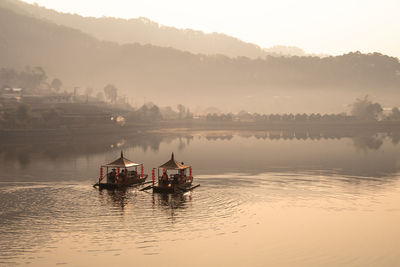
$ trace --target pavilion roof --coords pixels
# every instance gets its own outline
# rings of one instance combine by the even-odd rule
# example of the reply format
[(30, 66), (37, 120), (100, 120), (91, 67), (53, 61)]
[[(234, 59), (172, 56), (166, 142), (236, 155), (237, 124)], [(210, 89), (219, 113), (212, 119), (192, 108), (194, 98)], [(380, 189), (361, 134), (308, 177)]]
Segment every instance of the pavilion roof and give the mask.
[(172, 153), (171, 158), (170, 160), (158, 167), (158, 168), (162, 168), (168, 170), (180, 170), (189, 168), (191, 166), (185, 165), (182, 163), (184, 162), (180, 163), (174, 159), (174, 153)]
[(137, 166), (141, 165), (141, 164), (133, 162), (128, 159), (127, 159), (123, 156), (123, 152), (121, 150), (121, 154), (120, 158), (119, 158), (112, 162), (108, 164), (104, 165), (101, 166), (103, 167), (107, 167), (120, 168), (124, 168)]

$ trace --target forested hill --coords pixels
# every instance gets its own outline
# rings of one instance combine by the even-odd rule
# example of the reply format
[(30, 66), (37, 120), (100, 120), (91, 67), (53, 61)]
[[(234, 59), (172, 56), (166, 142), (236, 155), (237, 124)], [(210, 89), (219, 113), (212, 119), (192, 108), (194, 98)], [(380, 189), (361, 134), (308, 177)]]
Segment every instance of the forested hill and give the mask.
[(122, 90), (136, 96), (144, 96), (168, 102), (186, 98), (207, 101), (210, 94), (215, 99), (221, 96), (219, 104), (223, 102), (226, 95), (230, 96), (229, 101), (243, 103), (247, 100), (242, 97), (272, 94), (273, 89), (290, 96), (291, 92), (302, 92), (301, 90), (317, 90), (321, 93), (326, 91), (335, 92), (340, 90), (346, 93), (353, 92), (397, 93), (400, 87), (400, 64), (398, 59), (379, 54), (370, 54), (350, 53), (342, 56), (322, 58), (316, 57), (269, 57), (254, 60), (244, 57), (234, 59), (223, 56), (213, 56), (197, 55), (168, 48), (135, 44), (119, 45), (115, 43), (101, 41), (80, 31), (16, 13), (11, 10), (0, 8), (0, 67), (23, 68), (28, 65), (44, 67), (51, 77), (59, 77), (66, 86), (89, 86), (100, 89), (110, 82)]
[(32, 5), (16, 0), (0, 0), (0, 7), (4, 7), (21, 14), (29, 15), (47, 20), (54, 23), (80, 30), (101, 40), (116, 42), (120, 44), (132, 43), (149, 44), (164, 47), (171, 47), (176, 49), (193, 53), (212, 54), (220, 54), (232, 57), (241, 56), (245, 56), (251, 58), (264, 57), (268, 55), (305, 55), (304, 51), (295, 47), (276, 46), (267, 49), (263, 49), (254, 44), (248, 43), (227, 35), (215, 33), (207, 34), (203, 32), (189, 29), (179, 29), (172, 27), (163, 26), (146, 18), (128, 19), (130, 20), (106, 17), (100, 18), (83, 17), (76, 14), (70, 14), (62, 13), (36, 5)]

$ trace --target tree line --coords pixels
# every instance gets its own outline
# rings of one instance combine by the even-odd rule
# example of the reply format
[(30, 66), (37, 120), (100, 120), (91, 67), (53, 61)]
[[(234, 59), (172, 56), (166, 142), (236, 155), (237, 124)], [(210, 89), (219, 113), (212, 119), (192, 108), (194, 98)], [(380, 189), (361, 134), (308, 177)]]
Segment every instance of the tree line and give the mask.
[(53, 89), (57, 92), (61, 89), (63, 83), (59, 78), (55, 78), (49, 81), (45, 70), (40, 66), (30, 67), (32, 66), (28, 66), (23, 69), (24, 70), (18, 71), (12, 68), (0, 68), (0, 89), (5, 88), (23, 88), (27, 94), (41, 93), (46, 92)]
[(398, 107), (393, 107), (388, 114), (384, 114), (381, 104), (371, 101), (369, 97), (365, 96), (364, 98), (358, 99), (352, 104), (350, 115), (344, 112), (336, 114), (326, 114), (314, 113), (308, 114), (304, 113), (292, 114), (269, 114), (249, 113), (245, 111), (242, 111), (236, 114), (230, 113), (223, 113), (219, 114), (215, 113), (203, 115), (203, 119), (209, 121), (218, 121), (222, 122), (226, 121), (258, 122), (258, 123), (267, 122), (322, 122), (367, 121), (371, 122), (374, 121), (400, 121), (400, 111)]

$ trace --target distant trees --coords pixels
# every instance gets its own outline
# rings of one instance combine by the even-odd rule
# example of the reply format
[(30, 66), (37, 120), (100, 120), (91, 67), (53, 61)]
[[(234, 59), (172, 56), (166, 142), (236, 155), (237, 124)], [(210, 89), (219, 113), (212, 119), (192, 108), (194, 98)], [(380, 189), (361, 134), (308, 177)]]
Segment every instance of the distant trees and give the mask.
[(4, 68), (0, 69), (0, 87), (5, 87), (5, 86), (17, 88), (23, 88), (27, 91), (38, 91), (42, 89), (46, 83), (47, 77), (46, 73), (42, 67), (37, 66), (32, 68), (27, 66), (23, 71), (19, 72), (13, 69), (8, 68)]
[(193, 115), (190, 111), (190, 109), (185, 107), (184, 105), (180, 104), (178, 104), (177, 107), (178, 111), (178, 115), (179, 119), (189, 119), (193, 117)]
[(128, 117), (128, 121), (150, 121), (150, 122), (154, 121), (158, 121), (163, 119), (163, 117), (160, 111), (159, 107), (153, 104), (145, 104), (137, 110), (131, 112)]
[(190, 110), (190, 109), (181, 104), (178, 104), (176, 110), (169, 106), (160, 108), (160, 111), (163, 117), (163, 119), (168, 120), (184, 120), (191, 119), (193, 118), (193, 114)]
[(378, 120), (378, 119), (382, 113), (383, 109), (379, 103), (374, 103), (370, 100), (369, 100), (368, 96), (366, 96), (362, 99), (357, 99), (353, 105), (352, 104), (352, 109), (351, 114), (357, 118), (361, 120)]
[(398, 107), (393, 107), (395, 108), (392, 108), (391, 112), (392, 113), (387, 116), (387, 120), (396, 121), (400, 121), (400, 111)]
[(296, 114), (295, 117), (295, 121), (307, 121), (309, 118), (307, 114)]
[(53, 79), (50, 85), (52, 89), (53, 88), (56, 92), (60, 92), (58, 91), (60, 90), (62, 85), (62, 81), (60, 79), (56, 78), (54, 79)]
[(159, 109), (162, 115), (165, 120), (175, 120), (179, 119), (179, 114), (169, 106)]
[(283, 114), (281, 118), (283, 121), (294, 121), (295, 117), (293, 114)]
[(111, 84), (109, 84), (105, 86), (103, 90), (104, 90), (104, 92), (106, 99), (108, 99), (111, 103), (115, 103), (117, 99), (118, 94), (117, 93), (118, 89), (113, 85)]
[(24, 78), (23, 80), (26, 84), (21, 87), (27, 88), (31, 88), (35, 89), (39, 88), (41, 84), (45, 83), (47, 79), (47, 77), (46, 73), (42, 67), (38, 66), (37, 66), (33, 68), (27, 67), (27, 69), (19, 74)]
[(206, 119), (208, 121), (214, 121), (225, 122), (229, 122), (233, 121), (233, 114), (229, 113), (227, 114), (218, 114), (215, 113), (211, 114), (207, 114)]
[(269, 120), (272, 121), (280, 121), (282, 117), (280, 114), (270, 114), (268, 117)]
[(178, 104), (177, 106), (179, 117), (179, 119), (182, 119), (184, 115), (185, 111), (185, 107), (181, 104)]
[(333, 114), (324, 114), (322, 115), (318, 113), (306, 114), (307, 113), (289, 114), (266, 114), (250, 113), (243, 111), (236, 114), (229, 113), (227, 114), (222, 113), (220, 114), (210, 113), (203, 117), (206, 121), (227, 121), (250, 122), (254, 122), (258, 124), (267, 123), (296, 123), (294, 124), (309, 122), (307, 123), (324, 122), (328, 122), (349, 121), (354, 120), (354, 116), (350, 116), (345, 113)]
[(155, 106), (151, 107), (148, 113), (148, 118), (153, 121), (160, 120), (162, 120), (162, 116), (160, 112), (160, 110), (158, 106), (154, 105)]
[(25, 104), (21, 104), (17, 106), (15, 110), (10, 110), (3, 112), (1, 122), (1, 124), (7, 128), (25, 128), (29, 126), (30, 126), (32, 119), (31, 111), (31, 107), (29, 105)]

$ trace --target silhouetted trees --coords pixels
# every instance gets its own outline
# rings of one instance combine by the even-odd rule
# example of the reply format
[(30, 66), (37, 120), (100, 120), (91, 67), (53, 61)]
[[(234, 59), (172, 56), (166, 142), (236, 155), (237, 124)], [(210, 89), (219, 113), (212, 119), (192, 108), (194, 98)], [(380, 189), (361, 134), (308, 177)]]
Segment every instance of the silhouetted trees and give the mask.
[(181, 119), (190, 119), (194, 116), (193, 115), (190, 111), (190, 109), (181, 104), (179, 104), (177, 105), (178, 113), (178, 118)]
[(400, 112), (399, 108), (395, 107), (393, 108), (392, 109), (391, 115), (390, 113), (387, 118), (389, 120), (396, 121), (400, 121)]
[(42, 67), (37, 66), (32, 68), (27, 66), (23, 71), (19, 72), (13, 69), (9, 68), (4, 68), (0, 69), (0, 88), (5, 87), (23, 88), (26, 91), (39, 91), (44, 85), (46, 83), (47, 77), (46, 73)]
[(153, 104), (149, 103), (144, 105), (137, 110), (130, 112), (130, 113), (127, 118), (128, 122), (143, 121), (152, 122), (162, 120), (163, 118), (161, 113), (159, 107)]
[(245, 122), (268, 123), (268, 122), (275, 123), (297, 123), (328, 122), (349, 121), (354, 120), (354, 117), (346, 115), (346, 113), (332, 114), (324, 114), (322, 115), (318, 113), (306, 114), (305, 113), (301, 114), (300, 113), (295, 115), (291, 114), (260, 114), (256, 113), (252, 114), (244, 111), (237, 114), (228, 113), (228, 114), (220, 113), (222, 114), (211, 113), (206, 115), (204, 118), (209, 121), (232, 121)]
[(190, 110), (190, 109), (181, 104), (178, 104), (177, 106), (177, 110), (175, 110), (171, 107), (170, 106), (164, 107), (161, 108), (160, 111), (163, 117), (163, 119), (168, 120), (189, 120), (193, 118), (193, 114)]
[(370, 100), (369, 100), (368, 96), (366, 96), (362, 99), (357, 99), (355, 103), (353, 104), (351, 114), (357, 118), (361, 120), (378, 120), (379, 116), (381, 115), (383, 110), (380, 104), (378, 103), (374, 103)]
[(32, 121), (31, 108), (29, 105), (25, 104), (19, 104), (16, 108), (15, 110), (9, 110), (2, 112), (2, 115), (0, 121), (0, 126), (2, 126), (6, 128), (26, 128), (30, 126)]
[(56, 78), (51, 82), (51, 87), (56, 91), (58, 92), (61, 88), (62, 84), (62, 81), (60, 79)]
[(208, 121), (213, 121), (228, 122), (233, 121), (233, 115), (231, 113), (227, 114), (218, 114), (214, 113), (212, 114), (207, 114), (206, 119)]

